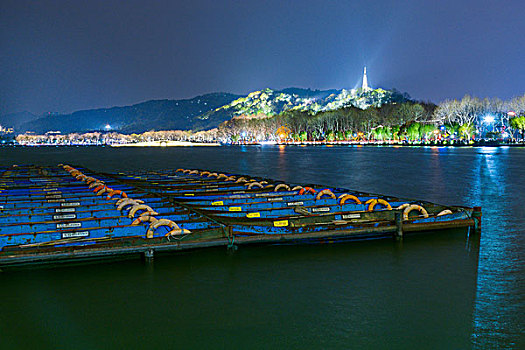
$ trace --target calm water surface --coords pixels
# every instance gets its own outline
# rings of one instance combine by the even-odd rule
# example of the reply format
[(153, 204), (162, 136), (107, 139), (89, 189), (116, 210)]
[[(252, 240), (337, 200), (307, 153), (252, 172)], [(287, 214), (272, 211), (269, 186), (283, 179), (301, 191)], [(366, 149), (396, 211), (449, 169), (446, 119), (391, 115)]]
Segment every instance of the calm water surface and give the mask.
[(98, 171), (130, 171), (140, 169), (202, 168), (268, 177), (294, 183), (318, 183), (370, 192), (427, 200), (440, 203), (483, 207), (483, 229), (481, 238), (458, 231), (406, 238), (402, 243), (385, 240), (332, 245), (242, 247), (233, 254), (221, 248), (159, 257), (151, 265), (135, 260), (120, 262), (5, 272), (0, 275), (0, 348), (39, 349), (75, 348), (82, 349), (122, 348), (263, 348), (313, 348), (336, 349), (364, 348), (407, 349), (524, 348), (525, 276), (524, 265), (525, 181), (525, 149), (515, 148), (279, 147), (233, 147), (120, 149), (102, 148), (0, 148), (0, 165), (77, 163)]

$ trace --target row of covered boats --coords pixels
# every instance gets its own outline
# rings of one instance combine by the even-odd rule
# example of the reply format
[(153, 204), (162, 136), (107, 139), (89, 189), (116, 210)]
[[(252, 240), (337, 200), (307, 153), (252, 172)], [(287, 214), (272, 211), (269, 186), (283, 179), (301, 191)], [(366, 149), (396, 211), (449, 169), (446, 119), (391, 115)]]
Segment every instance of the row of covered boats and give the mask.
[(195, 169), (182, 169), (133, 173), (98, 173), (82, 167), (61, 164), (55, 167), (18, 166), (0, 168), (0, 266), (75, 259), (85, 259), (143, 253), (149, 256), (156, 251), (178, 250), (223, 245), (231, 247), (250, 243), (269, 244), (327, 242), (388, 237), (400, 238), (406, 233), (459, 227), (480, 229), (481, 209), (441, 205), (422, 201), (383, 196), (316, 185), (300, 185), (242, 175)]

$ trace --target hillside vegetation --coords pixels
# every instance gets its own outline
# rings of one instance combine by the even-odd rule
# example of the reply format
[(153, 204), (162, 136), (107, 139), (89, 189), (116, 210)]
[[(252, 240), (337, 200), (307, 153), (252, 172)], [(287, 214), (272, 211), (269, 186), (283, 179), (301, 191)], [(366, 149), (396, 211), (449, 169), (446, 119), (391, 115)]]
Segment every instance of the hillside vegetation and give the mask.
[(123, 133), (139, 133), (155, 130), (207, 130), (218, 127), (222, 123), (237, 117), (269, 117), (292, 111), (303, 112), (313, 115), (320, 113), (353, 107), (363, 109), (370, 107), (379, 107), (386, 104), (406, 102), (409, 98), (395, 90), (373, 89), (365, 91), (357, 90), (316, 90), (293, 88), (275, 90), (267, 89), (252, 92), (245, 96), (241, 96), (227, 93), (213, 93), (182, 100), (153, 100), (129, 106), (96, 109), (79, 111), (69, 114), (52, 114), (20, 120), (15, 126), (15, 131), (20, 132), (30, 131), (41, 134), (50, 131), (59, 131), (63, 133), (101, 131), (115, 131)]

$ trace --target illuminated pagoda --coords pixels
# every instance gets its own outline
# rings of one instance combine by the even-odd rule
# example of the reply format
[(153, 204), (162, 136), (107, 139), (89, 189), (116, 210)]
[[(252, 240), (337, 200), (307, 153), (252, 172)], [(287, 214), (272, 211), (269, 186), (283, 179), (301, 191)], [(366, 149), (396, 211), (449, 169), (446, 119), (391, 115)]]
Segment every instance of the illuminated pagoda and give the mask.
[(366, 69), (366, 65), (364, 68), (364, 70), (362, 82), (362, 91), (366, 91), (370, 90), (370, 86), (369, 88), (368, 83)]

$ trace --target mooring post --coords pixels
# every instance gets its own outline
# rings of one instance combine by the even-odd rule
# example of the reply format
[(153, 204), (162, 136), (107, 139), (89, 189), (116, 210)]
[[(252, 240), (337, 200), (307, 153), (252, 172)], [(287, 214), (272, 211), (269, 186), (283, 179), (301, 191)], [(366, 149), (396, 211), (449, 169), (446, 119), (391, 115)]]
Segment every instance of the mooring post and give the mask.
[(401, 211), (396, 211), (395, 213), (396, 231), (395, 236), (396, 240), (402, 240), (403, 236), (403, 227), (402, 229), (403, 221), (403, 216)]
[(226, 231), (224, 231), (227, 239), (228, 241), (227, 250), (232, 252), (237, 250), (238, 248), (236, 244), (235, 246), (235, 236), (234, 236), (232, 227), (227, 227), (227, 229), (225, 228), (222, 229)]
[(154, 257), (154, 250), (151, 248), (145, 251), (144, 252), (144, 259), (147, 261), (152, 261)]
[(235, 243), (235, 237), (232, 233), (231, 238), (228, 238), (228, 242), (227, 249), (230, 251), (236, 251), (238, 248), (236, 244)]
[(481, 226), (482, 212), (482, 208), (478, 206), (479, 207), (474, 207), (472, 212), (471, 216), (474, 220), (474, 232), (478, 234), (481, 232)]

